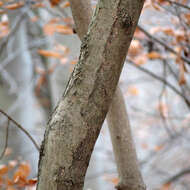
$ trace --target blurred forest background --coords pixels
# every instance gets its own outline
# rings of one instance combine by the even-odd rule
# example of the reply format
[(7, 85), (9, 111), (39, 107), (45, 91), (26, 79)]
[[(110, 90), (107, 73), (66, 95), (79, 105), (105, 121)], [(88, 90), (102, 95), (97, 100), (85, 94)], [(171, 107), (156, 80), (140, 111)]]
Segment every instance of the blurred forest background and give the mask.
[[(74, 25), (68, 1), (52, 0), (0, 0), (0, 132), (0, 190), (35, 190), (39, 154), (38, 149), (41, 143), (46, 124), (51, 113), (55, 107), (65, 88), (69, 77), (77, 61), (80, 49), (80, 40), (74, 32)], [(140, 168), (148, 190), (190, 190), (190, 184), (190, 82), (190, 0), (146, 0), (145, 5), (128, 54), (122, 73), (119, 84), (124, 94), (138, 156)], [(85, 190), (112, 190), (118, 181), (109, 133), (105, 122), (95, 147), (85, 181)], [(95, 8), (97, 1), (93, 0), (91, 7)]]

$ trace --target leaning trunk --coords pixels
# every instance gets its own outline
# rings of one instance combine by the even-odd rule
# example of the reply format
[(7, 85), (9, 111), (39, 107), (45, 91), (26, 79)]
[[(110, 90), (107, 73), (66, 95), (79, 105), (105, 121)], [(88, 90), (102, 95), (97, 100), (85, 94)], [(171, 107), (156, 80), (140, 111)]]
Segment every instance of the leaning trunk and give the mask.
[(117, 85), (126, 55), (129, 46), (142, 8), (144, 1), (140, 0), (100, 0), (95, 11), (89, 30), (82, 43), (79, 61), (74, 70), (63, 96), (54, 112), (51, 119), (48, 124), (40, 154), (38, 190), (67, 190), (65, 189), (79, 190), (83, 188), (85, 174), (93, 148), (106, 115)]
[[(110, 107), (107, 116), (108, 125), (111, 137), (117, 168), (119, 176), (119, 183), (116, 189), (124, 190), (128, 190), (145, 189), (142, 177), (139, 168), (135, 148), (133, 144), (133, 141), (127, 111), (125, 105), (124, 98), (121, 90), (118, 85), (115, 93)], [(72, 12), (75, 21), (77, 33), (81, 40), (87, 32), (88, 26), (90, 22), (90, 19), (92, 15), (92, 10), (90, 0), (70, 0)]]

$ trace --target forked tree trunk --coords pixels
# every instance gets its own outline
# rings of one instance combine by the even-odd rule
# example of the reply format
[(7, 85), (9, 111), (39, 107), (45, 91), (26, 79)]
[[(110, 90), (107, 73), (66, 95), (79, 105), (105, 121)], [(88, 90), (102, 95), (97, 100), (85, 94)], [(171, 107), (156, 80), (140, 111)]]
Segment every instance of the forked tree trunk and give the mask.
[(93, 16), (88, 32), (83, 41), (79, 61), (74, 70), (63, 96), (54, 112), (48, 124), (41, 150), (39, 166), (39, 179), (37, 189), (40, 190), (79, 190), (83, 188), (85, 174), (88, 166), (90, 157), (103, 122), (108, 111), (109, 106), (113, 97), (125, 59), (127, 51), (134, 33), (144, 1), (142, 0), (100, 0)]
[[(129, 120), (127, 112), (125, 105), (124, 98), (121, 90), (118, 85), (113, 99), (107, 115), (107, 120), (112, 142), (114, 154), (116, 161), (117, 168), (119, 176), (119, 183), (116, 188), (122, 190), (136, 190), (145, 189), (145, 187), (139, 168), (137, 160), (136, 151), (134, 145), (130, 127)], [(70, 0), (72, 12), (76, 26), (76, 30), (78, 35), (81, 40), (87, 32), (91, 17), (92, 17), (92, 10), (90, 0)]]

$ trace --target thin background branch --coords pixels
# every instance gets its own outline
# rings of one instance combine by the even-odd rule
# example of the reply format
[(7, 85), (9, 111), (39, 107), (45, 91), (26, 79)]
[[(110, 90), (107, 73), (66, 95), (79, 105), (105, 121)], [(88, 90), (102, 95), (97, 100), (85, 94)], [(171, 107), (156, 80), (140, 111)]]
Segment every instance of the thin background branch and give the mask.
[(0, 113), (2, 113), (5, 117), (6, 115), (7, 119), (14, 123), (20, 130), (21, 128), (21, 132), (22, 131), (27, 135), (25, 136), (29, 136), (28, 137), (32, 142), (38, 151), (40, 151), (40, 149), (37, 143), (36, 142), (26, 129), (25, 129), (11, 117), (6, 113), (2, 110), (0, 108)]

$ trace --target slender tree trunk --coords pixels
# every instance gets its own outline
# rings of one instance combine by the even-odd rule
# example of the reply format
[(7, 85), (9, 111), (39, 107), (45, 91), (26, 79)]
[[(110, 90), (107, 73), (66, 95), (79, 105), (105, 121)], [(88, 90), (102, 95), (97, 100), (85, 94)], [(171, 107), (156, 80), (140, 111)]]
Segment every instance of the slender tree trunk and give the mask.
[(118, 190), (144, 190), (145, 188), (140, 171), (139, 170), (136, 153), (135, 148), (133, 142), (131, 131), (127, 114), (125, 104), (122, 93), (120, 89), (117, 89), (117, 90), (113, 99), (107, 115), (107, 119), (111, 137), (114, 152), (115, 160), (116, 158), (117, 167), (119, 178), (119, 183), (117, 187)]
[[(125, 105), (124, 98), (121, 90), (118, 85), (113, 99), (107, 115), (107, 119), (110, 132), (115, 157), (119, 176), (119, 183), (117, 188), (122, 190), (127, 189), (132, 190), (141, 189), (145, 189), (142, 177), (139, 168), (135, 148), (133, 142), (127, 111)], [(88, 27), (92, 14), (92, 10), (91, 5), (89, 0), (70, 0), (72, 13), (75, 21), (77, 33), (82, 41), (83, 36), (87, 33)]]
[(79, 61), (74, 70), (63, 96), (54, 112), (48, 124), (41, 150), (39, 166), (39, 173), (38, 190), (79, 190), (83, 188), (85, 174), (88, 166), (90, 157), (103, 122), (114, 94), (123, 65), (129, 45), (133, 36), (144, 1), (140, 0), (100, 0), (93, 16), (88, 32), (83, 41)]

